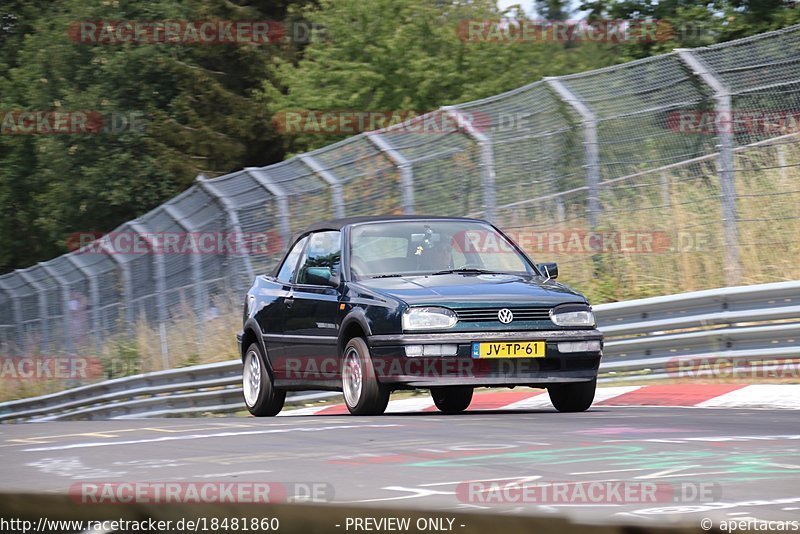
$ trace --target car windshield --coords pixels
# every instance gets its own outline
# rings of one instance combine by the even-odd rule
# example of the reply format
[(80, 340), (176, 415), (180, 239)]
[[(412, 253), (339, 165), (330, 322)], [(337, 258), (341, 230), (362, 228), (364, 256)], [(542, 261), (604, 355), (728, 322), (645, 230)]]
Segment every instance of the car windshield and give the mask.
[(414, 220), (355, 224), (350, 233), (350, 263), (351, 275), (354, 280), (380, 277), (443, 274), (453, 272), (536, 273), (528, 260), (500, 233), (488, 224), (477, 221), (433, 220)]

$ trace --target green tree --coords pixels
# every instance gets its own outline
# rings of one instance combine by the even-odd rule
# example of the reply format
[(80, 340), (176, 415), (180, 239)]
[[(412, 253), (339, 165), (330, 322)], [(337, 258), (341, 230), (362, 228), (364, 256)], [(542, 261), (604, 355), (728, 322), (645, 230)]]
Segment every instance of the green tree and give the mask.
[(96, 135), (0, 135), (0, 271), (26, 266), (64, 252), (69, 234), (80, 231), (108, 231), (154, 207), (185, 189), (199, 172), (214, 176), (250, 165), (262, 165), (281, 160), (284, 152), (263, 103), (252, 98), (252, 91), (272, 75), (272, 57), (279, 53), (295, 53), (283, 46), (134, 44), (94, 45), (72, 41), (68, 30), (78, 20), (180, 20), (231, 19), (246, 20), (283, 19), (287, 3), (255, 2), (239, 5), (221, 0), (86, 2), (82, 0), (62, 0), (55, 2), (16, 1), (3, 10), (0, 38), (5, 41), (0, 59), (0, 111), (90, 111), (108, 117), (140, 117), (145, 129)]
[[(482, 37), (474, 39), (465, 38), (464, 25), (471, 20), (498, 20), (504, 16), (492, 1), (484, 0), (466, 3), (437, 4), (426, 0), (374, 0), (368, 3), (357, 0), (324, 0), (302, 12), (305, 18), (325, 30), (305, 49), (302, 59), (296, 62), (276, 59), (278, 83), (266, 82), (260, 94), (273, 113), (290, 110), (430, 111), (442, 106), (490, 96), (538, 80), (543, 76), (564, 74), (616, 63), (619, 59), (610, 47), (588, 43), (584, 46), (567, 47), (560, 43), (534, 42), (513, 42)], [(288, 152), (299, 152), (325, 145), (344, 136), (302, 133), (286, 139)]]

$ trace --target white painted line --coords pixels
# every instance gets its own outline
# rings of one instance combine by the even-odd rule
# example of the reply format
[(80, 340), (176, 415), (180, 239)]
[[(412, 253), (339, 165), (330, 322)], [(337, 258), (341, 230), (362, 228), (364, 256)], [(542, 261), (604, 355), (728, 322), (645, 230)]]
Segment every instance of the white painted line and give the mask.
[(261, 474), (270, 473), (274, 471), (268, 470), (249, 470), (251, 471), (246, 471), (223, 473), (216, 473), (200, 475), (194, 475), (195, 478), (209, 478), (222, 477), (235, 476), (255, 474)]
[(782, 409), (800, 409), (800, 384), (766, 384), (762, 385), (751, 385), (719, 396), (697, 404), (696, 407), (752, 408), (756, 407)]
[(314, 415), (323, 410), (330, 407), (330, 405), (325, 405), (323, 406), (307, 407), (303, 408), (293, 409), (283, 411), (277, 415), (279, 416), (299, 416)]
[(519, 410), (538, 409), (547, 408), (552, 409), (553, 407), (548, 395), (546, 391), (543, 392), (516, 402), (511, 403), (497, 409), (504, 410)]
[(199, 434), (164, 437), (121, 441), (89, 442), (24, 449), (25, 452), (34, 452), (110, 446), (131, 445), (146, 443), (159, 443), (164, 442), (240, 436), (249, 435), (278, 434), (294, 432), (315, 432), (332, 430), (362, 428), (383, 428), (404, 426), (399, 424), (358, 424), (356, 425), (346, 425), (315, 427), (302, 427), (233, 432), (224, 432), (212, 434)]
[[(553, 407), (548, 395), (545, 391), (544, 393), (506, 405), (500, 409), (507, 410), (544, 409), (552, 409)], [(610, 399), (632, 391), (637, 390), (644, 386), (619, 386), (617, 387), (603, 387), (596, 390), (594, 401), (596, 403)]]
[(406, 399), (402, 399), (394, 401), (390, 401), (386, 411), (386, 413), (398, 413), (419, 412), (434, 405), (433, 400), (428, 396), (423, 397), (415, 397)]
[(603, 387), (597, 389), (593, 402), (596, 403), (608, 400), (630, 392), (637, 390), (645, 386), (618, 386), (616, 387)]

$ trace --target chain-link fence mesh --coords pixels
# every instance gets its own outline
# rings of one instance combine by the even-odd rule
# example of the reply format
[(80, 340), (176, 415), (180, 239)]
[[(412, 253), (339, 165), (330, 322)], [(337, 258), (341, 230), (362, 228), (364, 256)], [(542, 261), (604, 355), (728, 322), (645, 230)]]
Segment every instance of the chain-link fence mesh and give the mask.
[(239, 307), (242, 293), (256, 275), (271, 271), (293, 237), (309, 223), (329, 217), (397, 213), (487, 217), (512, 235), (536, 260), (559, 262), (563, 280), (585, 291), (596, 302), (729, 285), (797, 278), (800, 252), (800, 25), (778, 31), (701, 49), (685, 50), (585, 73), (543, 80), (501, 95), (440, 110), (393, 127), (356, 136), (275, 165), (244, 170), (211, 179), (199, 176), (196, 184), (182, 194), (136, 220), (121, 225), (101, 247), (97, 243), (48, 262), (0, 277), (0, 353), (13, 354), (107, 352), (109, 339), (141, 335), (142, 328), (156, 334), (161, 367), (184, 363), (186, 336), (176, 343), (167, 326), (184, 320), (194, 325), (194, 342), (201, 343), (208, 324), (227, 306)]

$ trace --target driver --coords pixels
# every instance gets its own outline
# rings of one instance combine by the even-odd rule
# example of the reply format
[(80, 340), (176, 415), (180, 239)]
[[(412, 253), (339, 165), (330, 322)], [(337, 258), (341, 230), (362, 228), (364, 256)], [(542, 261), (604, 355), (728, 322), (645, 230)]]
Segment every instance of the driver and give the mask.
[(436, 244), (432, 244), (429, 248), (423, 248), (421, 253), (420, 264), (421, 270), (430, 270), (435, 272), (452, 268), (452, 253), (450, 245), (443, 240)]

